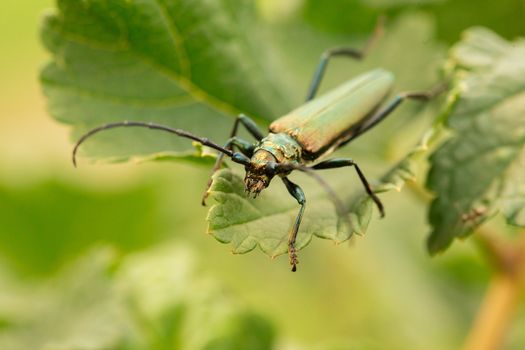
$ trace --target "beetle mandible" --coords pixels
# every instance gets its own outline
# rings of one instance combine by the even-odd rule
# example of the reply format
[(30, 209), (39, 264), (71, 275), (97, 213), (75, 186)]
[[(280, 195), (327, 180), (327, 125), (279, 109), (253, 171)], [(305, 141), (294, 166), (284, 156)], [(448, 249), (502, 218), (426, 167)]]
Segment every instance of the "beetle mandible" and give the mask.
[[(353, 140), (379, 123), (400, 105), (404, 99), (426, 100), (430, 99), (444, 90), (447, 85), (441, 84), (428, 91), (400, 93), (381, 108), (393, 85), (394, 79), (393, 74), (383, 69), (376, 69), (360, 75), (318, 98), (314, 99), (325, 72), (328, 62), (332, 57), (343, 56), (361, 60), (382, 32), (381, 18), (363, 50), (346, 47), (337, 47), (324, 52), (312, 79), (305, 103), (288, 114), (274, 121), (269, 127), (269, 134), (265, 136), (252, 119), (241, 114), (236, 119), (228, 141), (222, 146), (206, 138), (196, 136), (184, 130), (156, 124), (137, 121), (126, 121), (107, 124), (93, 129), (84, 134), (74, 146), (72, 157), (75, 167), (77, 150), (84, 141), (98, 132), (118, 127), (144, 127), (167, 132), (190, 139), (219, 152), (211, 175), (220, 169), (224, 155), (228, 156), (232, 161), (245, 166), (245, 190), (255, 198), (261, 191), (267, 187), (275, 176), (279, 176), (289, 192), (295, 199), (300, 207), (288, 237), (288, 253), (292, 271), (296, 271), (298, 261), (295, 243), (307, 200), (301, 187), (287, 178), (293, 170), (302, 171), (315, 178), (329, 193), (339, 213), (344, 212), (344, 207), (331, 188), (314, 171), (318, 170), (353, 166), (365, 190), (378, 208), (382, 217), (385, 211), (380, 200), (373, 191), (360, 167), (350, 158), (329, 159), (315, 163), (319, 158), (324, 157)], [(252, 143), (236, 137), (239, 125), (243, 125), (257, 141)], [(201, 203), (204, 205), (212, 182), (211, 176)]]

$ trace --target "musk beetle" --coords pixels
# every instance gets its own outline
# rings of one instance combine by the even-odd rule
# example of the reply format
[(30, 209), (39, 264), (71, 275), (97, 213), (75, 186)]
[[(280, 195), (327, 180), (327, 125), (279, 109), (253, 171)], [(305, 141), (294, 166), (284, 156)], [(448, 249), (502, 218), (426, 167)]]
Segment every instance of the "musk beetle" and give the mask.
[[(428, 91), (400, 93), (383, 106), (384, 102), (393, 86), (394, 78), (393, 74), (383, 69), (377, 69), (364, 73), (317, 98), (315, 97), (329, 61), (332, 57), (343, 56), (361, 60), (383, 30), (381, 18), (363, 50), (358, 50), (347, 47), (337, 47), (324, 52), (314, 75), (304, 104), (272, 123), (266, 136), (248, 116), (241, 115), (236, 119), (228, 141), (222, 146), (206, 138), (196, 136), (186, 131), (157, 124), (137, 121), (126, 121), (107, 124), (90, 130), (79, 139), (73, 150), (73, 162), (76, 166), (76, 153), (82, 143), (98, 132), (118, 127), (143, 127), (167, 132), (190, 139), (219, 152), (212, 174), (220, 169), (223, 158), (226, 154), (233, 162), (244, 165), (246, 173), (244, 181), (246, 192), (254, 197), (267, 187), (275, 176), (279, 177), (300, 206), (295, 221), (290, 230), (288, 238), (288, 253), (292, 271), (296, 271), (298, 261), (295, 243), (305, 207), (306, 200), (303, 190), (286, 177), (294, 170), (299, 170), (313, 177), (327, 190), (339, 214), (343, 214), (345, 209), (342, 203), (327, 183), (314, 172), (318, 170), (346, 167), (354, 167), (364, 188), (379, 210), (380, 214), (384, 217), (384, 209), (380, 200), (373, 191), (360, 167), (350, 158), (329, 159), (317, 162), (372, 128), (384, 119), (400, 105), (405, 99), (428, 100), (440, 93), (446, 88), (446, 84), (440, 84)], [(243, 126), (257, 140), (253, 143), (236, 137), (239, 125)], [(211, 176), (201, 203), (204, 205), (212, 182)]]

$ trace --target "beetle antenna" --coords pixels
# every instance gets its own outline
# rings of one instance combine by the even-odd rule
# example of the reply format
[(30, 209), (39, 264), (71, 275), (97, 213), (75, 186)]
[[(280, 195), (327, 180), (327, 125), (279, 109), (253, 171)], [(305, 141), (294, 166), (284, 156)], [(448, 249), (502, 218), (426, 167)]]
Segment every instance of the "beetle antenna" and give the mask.
[(119, 127), (141, 127), (168, 132), (183, 137), (196, 141), (203, 145), (214, 149), (230, 157), (231, 158), (234, 153), (233, 151), (220, 146), (206, 138), (202, 138), (194, 135), (187, 131), (153, 123), (130, 121), (125, 121), (121, 122), (116, 122), (100, 126), (90, 130), (80, 137), (80, 138), (75, 145), (72, 154), (72, 162), (76, 168), (76, 156), (79, 146), (92, 136), (102, 131)]

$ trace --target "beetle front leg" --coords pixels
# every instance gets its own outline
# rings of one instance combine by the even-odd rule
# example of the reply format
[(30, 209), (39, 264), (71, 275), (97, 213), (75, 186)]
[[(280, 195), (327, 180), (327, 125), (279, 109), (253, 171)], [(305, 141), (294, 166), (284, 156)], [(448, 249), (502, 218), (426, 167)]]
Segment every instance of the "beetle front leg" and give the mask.
[[(244, 140), (240, 139), (236, 137), (233, 137), (228, 140), (224, 146), (224, 148), (229, 149), (233, 149), (233, 145), (243, 154), (249, 158), (253, 155), (254, 145)], [(212, 184), (213, 180), (213, 176), (221, 167), (224, 156), (221, 152), (217, 157), (217, 158), (211, 172), (205, 191), (202, 198), (201, 204), (204, 206), (206, 205), (206, 200), (209, 194), (209, 190)]]
[[(264, 135), (253, 120), (244, 114), (240, 114), (235, 121), (231, 132), (230, 137), (225, 146), (225, 148), (231, 150), (234, 145), (238, 148), (240, 152), (249, 157), (251, 157), (253, 150), (253, 145), (236, 137), (238, 130), (239, 124), (242, 124), (251, 135), (259, 142), (264, 136)], [(204, 207), (206, 204), (206, 200), (209, 194), (209, 190), (211, 186), (214, 173), (220, 169), (223, 161), (224, 154), (219, 154), (212, 170), (203, 195), (201, 203)]]
[(237, 133), (239, 123), (243, 125), (246, 129), (256, 140), (260, 141), (264, 136), (263, 132), (261, 131), (253, 119), (252, 119), (247, 116), (243, 114), (240, 114), (236, 119), (233, 128), (231, 132), (230, 137), (231, 138), (235, 137)]
[(296, 184), (292, 182), (287, 178), (283, 177), (282, 179), (287, 188), (288, 192), (295, 198), (300, 205), (300, 208), (295, 220), (294, 224), (291, 229), (289, 233), (288, 244), (288, 251), (290, 264), (292, 265), (292, 270), (294, 273), (297, 269), (298, 259), (295, 245), (298, 232), (299, 228), (301, 222), (305, 207), (306, 199), (303, 190)]
[(384, 17), (379, 17), (374, 30), (363, 49), (356, 49), (348, 47), (337, 47), (326, 50), (322, 55), (319, 63), (313, 77), (306, 97), (306, 101), (312, 100), (315, 96), (320, 85), (330, 58), (338, 56), (343, 56), (359, 60), (363, 59), (381, 35), (383, 30)]
[(353, 166), (355, 169), (367, 193), (375, 203), (380, 211), (381, 217), (384, 217), (384, 208), (382, 203), (375, 193), (373, 192), (369, 183), (363, 173), (359, 167), (352, 159), (348, 158), (343, 158), (339, 159), (333, 159), (324, 161), (313, 166), (311, 168), (316, 170), (337, 168), (349, 166)]

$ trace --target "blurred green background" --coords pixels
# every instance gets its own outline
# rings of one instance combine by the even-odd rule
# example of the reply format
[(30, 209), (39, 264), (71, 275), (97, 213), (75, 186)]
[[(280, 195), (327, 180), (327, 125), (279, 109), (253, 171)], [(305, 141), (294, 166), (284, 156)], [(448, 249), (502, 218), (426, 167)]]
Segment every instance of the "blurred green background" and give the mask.
[[(53, 0), (0, 1), (0, 111), (0, 348), (5, 349), (99, 349), (268, 349), (454, 349), (460, 346), (476, 312), (491, 272), (472, 240), (456, 243), (443, 255), (430, 259), (423, 246), (427, 231), (425, 205), (408, 191), (383, 195), (388, 214), (383, 221), (374, 216), (368, 235), (338, 246), (316, 238), (301, 254), (301, 272), (290, 274), (285, 256), (272, 261), (258, 251), (239, 256), (229, 254), (229, 249), (204, 233), (206, 209), (198, 203), (210, 169), (200, 166), (168, 162), (109, 165), (83, 165), (75, 171), (70, 163), (71, 142), (67, 128), (48, 117), (38, 81), (39, 70), (49, 58), (39, 42), (38, 30), (42, 14), (54, 6)], [(360, 65), (340, 59), (331, 66), (325, 87), (333, 86), (363, 69), (380, 65), (397, 73), (399, 90), (424, 88), (439, 79), (436, 73), (447, 48), (459, 38), (462, 30), (472, 25), (485, 25), (508, 39), (524, 35), (525, 2), (518, 0), (486, 1), (387, 1), (316, 0), (260, 1), (257, 8), (267, 23), (267, 34), (280, 50), (275, 54), (294, 70), (288, 72), (298, 104), (322, 50), (332, 45), (362, 43), (379, 13), (388, 14), (387, 33), (368, 62)], [(355, 143), (353, 156), (375, 173), (405, 151), (427, 124), (433, 111), (423, 110), (422, 121), (402, 130), (403, 122), (422, 108), (404, 105), (398, 116)], [(525, 348), (525, 310), (521, 310), (506, 342), (508, 350)], [(400, 134), (387, 142), (382, 137), (398, 129)]]

